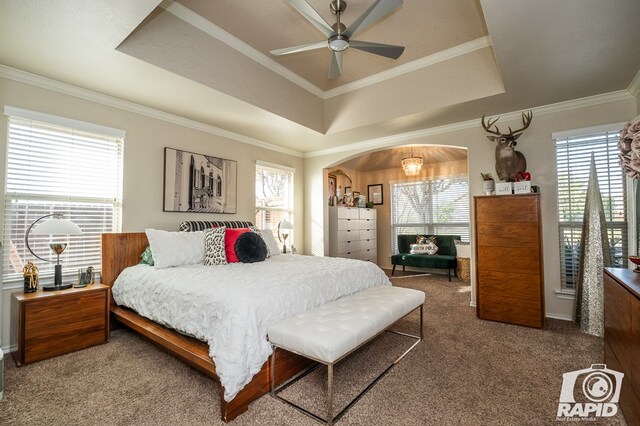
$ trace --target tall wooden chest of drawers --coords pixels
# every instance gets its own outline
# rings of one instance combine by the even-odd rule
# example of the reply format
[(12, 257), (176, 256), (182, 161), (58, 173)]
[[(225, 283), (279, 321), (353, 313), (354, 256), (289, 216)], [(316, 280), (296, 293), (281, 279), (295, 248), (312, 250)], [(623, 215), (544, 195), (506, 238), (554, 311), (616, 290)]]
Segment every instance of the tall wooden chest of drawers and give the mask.
[(605, 268), (604, 275), (605, 342), (604, 347), (604, 359), (608, 368), (624, 373), (620, 395), (619, 404), (628, 425), (640, 425), (640, 275), (628, 269), (616, 268)]
[(329, 212), (329, 255), (333, 257), (343, 257), (368, 261), (377, 263), (377, 242), (376, 209), (341, 207), (330, 207)]
[(477, 304), (477, 314), (479, 318), (539, 328), (544, 328), (545, 315), (544, 302), (544, 278), (539, 194), (523, 194), (519, 195), (489, 196), (474, 196), (475, 221)]

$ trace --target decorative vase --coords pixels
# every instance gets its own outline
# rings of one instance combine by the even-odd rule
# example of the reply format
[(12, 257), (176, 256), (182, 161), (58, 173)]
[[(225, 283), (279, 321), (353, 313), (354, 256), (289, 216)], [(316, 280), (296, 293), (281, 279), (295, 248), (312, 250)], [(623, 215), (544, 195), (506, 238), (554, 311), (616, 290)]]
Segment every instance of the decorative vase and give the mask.
[(495, 181), (493, 180), (484, 180), (483, 183), (483, 190), (485, 194), (486, 195), (490, 195), (494, 192), (495, 188)]

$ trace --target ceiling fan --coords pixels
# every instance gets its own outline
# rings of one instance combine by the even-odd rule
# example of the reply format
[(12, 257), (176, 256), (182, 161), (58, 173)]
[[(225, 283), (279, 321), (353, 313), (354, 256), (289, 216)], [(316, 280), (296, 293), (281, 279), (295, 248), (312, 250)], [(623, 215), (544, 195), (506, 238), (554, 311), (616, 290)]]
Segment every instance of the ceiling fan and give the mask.
[(269, 53), (276, 56), (284, 55), (328, 47), (332, 53), (328, 76), (330, 80), (342, 75), (342, 60), (343, 54), (349, 47), (389, 58), (396, 59), (402, 54), (405, 48), (400, 46), (353, 40), (352, 38), (380, 20), (403, 4), (403, 0), (376, 0), (374, 4), (348, 27), (341, 23), (340, 18), (347, 6), (346, 1), (342, 0), (333, 0), (330, 4), (331, 9), (337, 18), (337, 22), (331, 26), (304, 0), (288, 0), (289, 4), (295, 8), (298, 12), (323, 33), (328, 39), (324, 41), (317, 42), (273, 50)]

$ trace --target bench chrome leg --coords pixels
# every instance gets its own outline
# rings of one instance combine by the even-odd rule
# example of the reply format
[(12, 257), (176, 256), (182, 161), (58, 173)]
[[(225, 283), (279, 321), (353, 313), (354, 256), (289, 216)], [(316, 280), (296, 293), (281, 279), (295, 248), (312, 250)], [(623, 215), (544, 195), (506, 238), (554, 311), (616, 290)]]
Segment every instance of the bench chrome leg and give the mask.
[(424, 337), (423, 332), (423, 308), (424, 304), (420, 305), (420, 339), (421, 341)]
[[(319, 363), (298, 374), (291, 378), (286, 382), (276, 387), (275, 382), (275, 357), (276, 347), (273, 345), (273, 351), (270, 371), (271, 387), (270, 394), (274, 397), (295, 408), (312, 418), (328, 425), (332, 425), (336, 422), (372, 388), (399, 362), (415, 348), (423, 340), (423, 313), (424, 305), (423, 304), (410, 312), (420, 309), (420, 332), (419, 336), (388, 329), (384, 331), (412, 338), (417, 340), (379, 375), (334, 417), (333, 412), (334, 388), (333, 390), (334, 372), (334, 365), (356, 350), (364, 345), (364, 343), (348, 353), (341, 358), (329, 364), (325, 364), (321, 361), (309, 358)], [(301, 379), (323, 364), (327, 366), (327, 390), (326, 407), (327, 415), (324, 419), (302, 407), (282, 397), (278, 394), (289, 386)]]
[(328, 387), (327, 400), (327, 415), (326, 420), (328, 425), (333, 425), (333, 411), (332, 407), (333, 403), (333, 364), (327, 364), (327, 383)]

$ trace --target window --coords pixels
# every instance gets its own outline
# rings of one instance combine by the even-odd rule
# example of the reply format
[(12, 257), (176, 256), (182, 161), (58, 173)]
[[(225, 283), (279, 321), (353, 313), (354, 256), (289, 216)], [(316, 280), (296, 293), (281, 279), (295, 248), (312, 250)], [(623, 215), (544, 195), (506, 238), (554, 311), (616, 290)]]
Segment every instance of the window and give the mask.
[(430, 180), (406, 182), (391, 183), (392, 253), (398, 253), (397, 240), (397, 234), (439, 234), (460, 235), (463, 241), (469, 241), (469, 206), (468, 181), (466, 176), (449, 176)]
[(586, 130), (564, 134), (554, 134), (556, 146), (558, 182), (558, 202), (560, 249), (561, 285), (563, 290), (573, 290), (577, 284), (581, 238), (584, 210), (592, 152), (595, 158), (598, 180), (605, 213), (605, 218), (614, 266), (623, 267), (628, 252), (627, 243), (626, 182), (622, 169), (619, 164), (617, 144), (620, 136), (619, 130), (622, 126), (615, 125), (612, 129)]
[[(91, 266), (100, 271), (100, 233), (121, 231), (122, 183), (122, 157), (124, 132), (86, 123), (9, 107), (5, 107), (5, 114), (9, 116), (8, 126), (3, 239), (4, 250), (3, 269), (5, 280), (21, 280), (25, 262), (32, 261), (39, 269), (41, 278), (53, 276), (55, 256), (49, 246), (50, 242), (68, 242), (68, 246), (60, 258), (64, 274), (75, 276), (77, 269)], [(52, 263), (40, 261), (29, 253), (24, 243), (25, 233), (30, 225), (39, 218), (52, 213), (59, 213), (79, 226), (84, 234), (68, 236), (49, 236), (31, 235), (29, 239), (30, 246), (35, 253)]]
[[(271, 229), (276, 239), (278, 236), (277, 230), (280, 221), (286, 219), (293, 223), (293, 187), (294, 169), (282, 166), (258, 161), (256, 167), (256, 215), (255, 224), (260, 229)], [(293, 243), (293, 232), (291, 232), (287, 240), (288, 244)]]

